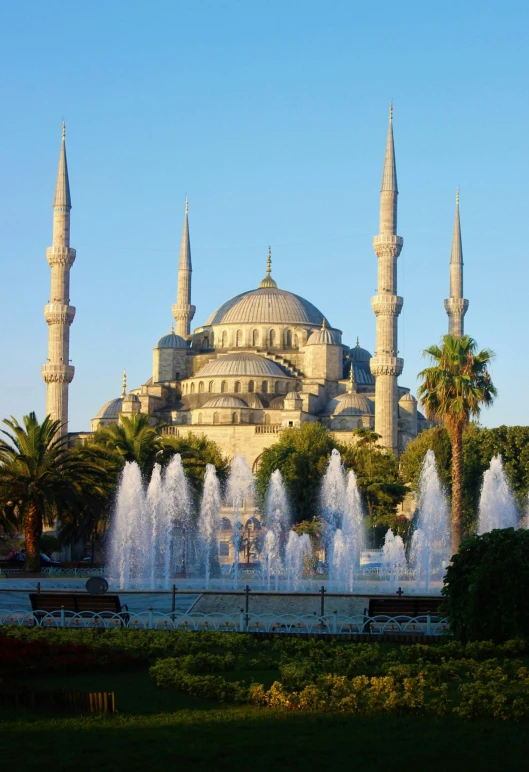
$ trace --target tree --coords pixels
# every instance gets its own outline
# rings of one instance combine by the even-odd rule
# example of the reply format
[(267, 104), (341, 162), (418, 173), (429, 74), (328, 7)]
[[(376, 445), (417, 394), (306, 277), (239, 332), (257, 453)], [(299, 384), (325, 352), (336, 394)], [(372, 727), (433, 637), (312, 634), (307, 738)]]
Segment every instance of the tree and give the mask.
[(492, 640), (500, 642), (517, 637), (527, 638), (529, 634), (529, 531), (522, 529), (516, 531), (512, 528), (492, 530), (480, 536), (473, 536), (463, 541), (457, 554), (453, 556), (452, 563), (447, 570), (442, 591), (444, 598), (443, 605), (449, 620), (451, 633), (459, 640)]
[(197, 435), (189, 431), (186, 437), (162, 436), (160, 461), (165, 464), (177, 453), (181, 454), (182, 464), (187, 477), (196, 495), (201, 493), (207, 463), (215, 466), (217, 476), (222, 486), (225, 482), (229, 473), (229, 463), (227, 459), (222, 453), (218, 445), (204, 435)]
[(120, 423), (98, 429), (94, 436), (94, 442), (120, 457), (123, 464), (127, 461), (137, 463), (145, 477), (150, 477), (158, 454), (162, 449), (162, 441), (158, 430), (150, 425), (149, 415), (139, 413), (129, 417), (121, 416)]
[(494, 355), (490, 350), (485, 349), (477, 352), (477, 343), (470, 337), (465, 335), (460, 338), (452, 335), (444, 335), (441, 346), (432, 346), (425, 350), (424, 355), (430, 357), (433, 366), (424, 369), (418, 376), (424, 379), (417, 392), (429, 418), (443, 421), (449, 433), (452, 447), (452, 466), (451, 470), (452, 490), (452, 553), (456, 552), (461, 542), (462, 532), (462, 509), (463, 499), (462, 480), (463, 458), (463, 430), (473, 417), (478, 418), (482, 406), (490, 406), (497, 392), (492, 382), (488, 368)]
[(282, 431), (278, 442), (270, 446), (263, 451), (257, 473), (257, 488), (260, 499), (264, 501), (271, 474), (278, 468), (281, 473), (289, 497), (294, 522), (312, 519), (317, 513), (319, 508), (319, 490), (322, 477), (332, 451), (337, 445), (328, 431), (320, 423), (305, 423), (299, 428), (288, 428)]
[(290, 500), (294, 522), (298, 523), (315, 517), (318, 513), (321, 481), (333, 448), (340, 452), (345, 469), (353, 469), (356, 473), (359, 488), (365, 498), (367, 509), (373, 525), (381, 524), (381, 520), (388, 519), (393, 528), (397, 507), (407, 493), (407, 489), (399, 479), (397, 462), (393, 455), (382, 450), (376, 444), (379, 435), (364, 429), (354, 431), (359, 441), (344, 445), (340, 444), (327, 429), (318, 423), (305, 423), (299, 428), (286, 429), (281, 433), (279, 441), (263, 452), (257, 475), (257, 486), (260, 497), (264, 500), (270, 476), (276, 469), (280, 469)]
[(24, 417), (22, 426), (13, 418), (4, 420), (4, 424), (11, 430), (1, 432), (8, 440), (0, 439), (0, 500), (2, 510), (11, 513), (24, 528), (26, 551), (25, 571), (30, 572), (40, 572), (40, 538), (44, 524), (52, 524), (64, 512), (81, 508), (86, 500), (103, 494), (106, 481), (106, 470), (86, 458), (83, 454), (70, 452), (67, 445), (67, 437), (60, 435), (60, 421), (52, 421), (48, 415), (40, 425), (34, 412)]

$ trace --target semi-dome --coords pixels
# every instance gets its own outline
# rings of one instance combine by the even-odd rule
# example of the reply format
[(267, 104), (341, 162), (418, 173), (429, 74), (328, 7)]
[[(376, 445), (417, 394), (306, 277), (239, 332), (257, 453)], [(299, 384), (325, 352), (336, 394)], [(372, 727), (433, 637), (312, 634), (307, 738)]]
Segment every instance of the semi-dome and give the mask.
[(417, 401), (415, 397), (409, 392), (407, 392), (400, 398), (399, 403), (407, 403), (405, 402), (413, 403), (417, 404)]
[(94, 418), (101, 419), (117, 419), (122, 411), (122, 398), (120, 397), (111, 400), (105, 403), (100, 409)]
[(169, 334), (165, 335), (159, 339), (156, 348), (187, 348), (187, 343), (182, 337), (178, 335), (172, 330)]
[(301, 395), (297, 392), (292, 392), (294, 391), (287, 393), (284, 398), (286, 400), (301, 400)]
[(202, 406), (202, 408), (245, 408), (249, 406), (242, 399), (231, 396), (223, 395), (211, 399)]
[(351, 348), (349, 356), (352, 361), (357, 362), (368, 362), (372, 358), (372, 354), (367, 350), (361, 347), (360, 348), (359, 339), (357, 338), (355, 347)]
[(326, 325), (325, 318), (322, 324), (322, 328), (312, 333), (307, 341), (306, 345), (341, 345), (341, 334), (336, 330), (329, 329)]
[(348, 393), (338, 395), (327, 404), (325, 412), (331, 415), (374, 415), (374, 406), (372, 401), (363, 395), (353, 392), (346, 392)]
[(288, 377), (286, 373), (274, 362), (262, 356), (251, 353), (234, 353), (223, 356), (221, 356), (206, 363), (193, 377), (198, 378), (214, 376), (249, 376)]
[(307, 300), (287, 291), (271, 286), (262, 287), (243, 293), (229, 300), (219, 307), (206, 321), (206, 326), (225, 324), (284, 324), (321, 325), (323, 320), (323, 314)]

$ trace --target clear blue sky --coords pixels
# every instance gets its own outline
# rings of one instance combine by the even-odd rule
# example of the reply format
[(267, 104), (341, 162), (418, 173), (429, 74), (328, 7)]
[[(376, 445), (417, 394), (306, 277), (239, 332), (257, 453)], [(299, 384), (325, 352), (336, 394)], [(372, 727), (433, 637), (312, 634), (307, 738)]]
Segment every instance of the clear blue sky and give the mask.
[(318, 306), (351, 346), (358, 335), (362, 345), (374, 350), (375, 322), (369, 300), (375, 289), (377, 265), (370, 241), (378, 231), (378, 202), (389, 102), (393, 98), (399, 190), (399, 233), (405, 240), (399, 263), (399, 291), (404, 297), (399, 346), (406, 363), (401, 383), (415, 389), (423, 348), (438, 341), (448, 326), (443, 301), (448, 292), (448, 266), (453, 224), (455, 187), (460, 184), (468, 333), (498, 353), (493, 372), (500, 394), (495, 407), (482, 415), (485, 425), (529, 424), (529, 361), (525, 337), (529, 315), (528, 54), (529, 5), (525, 2), (415, 2), (197, 0), (84, 2), (5, 0), (0, 6), (0, 291), (2, 304), (0, 414), (20, 417), (31, 410), (44, 414), (45, 393), (39, 370), (46, 357), (47, 331), (42, 309), (49, 295), (49, 272), (44, 249), (51, 244), (52, 202), (60, 142), (60, 122), (65, 116), (72, 197), (72, 245), (78, 252), (72, 272), (71, 301), (78, 311), (71, 332), (71, 356), (77, 372), (70, 390), (70, 430), (85, 430), (102, 403), (119, 394), (123, 367), (133, 388), (151, 375), (152, 346), (170, 327), (185, 195), (189, 196), (196, 326), (227, 298), (256, 286), (264, 273), (267, 245), (273, 245), (273, 274), (279, 286), (302, 295)]

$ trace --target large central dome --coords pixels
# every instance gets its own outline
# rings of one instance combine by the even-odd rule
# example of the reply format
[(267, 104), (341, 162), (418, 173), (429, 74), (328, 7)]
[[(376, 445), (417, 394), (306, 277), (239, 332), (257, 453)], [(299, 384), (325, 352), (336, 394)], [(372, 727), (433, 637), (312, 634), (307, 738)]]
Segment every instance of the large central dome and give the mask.
[(219, 307), (207, 320), (206, 326), (224, 324), (267, 324), (274, 323), (297, 324), (321, 326), (324, 316), (316, 307), (306, 300), (290, 292), (273, 287), (262, 287), (241, 294), (229, 300)]

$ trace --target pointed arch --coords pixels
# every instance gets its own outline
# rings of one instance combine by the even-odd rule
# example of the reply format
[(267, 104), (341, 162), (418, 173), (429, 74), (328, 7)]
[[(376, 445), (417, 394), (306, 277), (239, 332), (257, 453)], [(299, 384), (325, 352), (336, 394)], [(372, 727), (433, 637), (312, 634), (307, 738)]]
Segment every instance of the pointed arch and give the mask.
[(238, 347), (242, 347), (243, 345), (243, 331), (239, 329), (236, 334), (236, 346)]
[(204, 382), (202, 381), (200, 381), (198, 387), (198, 391), (199, 393), (203, 393), (204, 391)]
[(213, 415), (213, 424), (219, 424), (219, 413), (217, 412), (216, 411)]
[(221, 386), (221, 393), (224, 393), (228, 391), (228, 386), (227, 381), (222, 381)]
[(255, 348), (259, 346), (259, 331), (256, 329), (254, 329), (252, 335), (252, 344)]
[(248, 392), (252, 393), (253, 392), (255, 391), (255, 382), (252, 380), (251, 379), (248, 383)]

